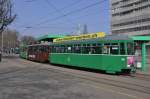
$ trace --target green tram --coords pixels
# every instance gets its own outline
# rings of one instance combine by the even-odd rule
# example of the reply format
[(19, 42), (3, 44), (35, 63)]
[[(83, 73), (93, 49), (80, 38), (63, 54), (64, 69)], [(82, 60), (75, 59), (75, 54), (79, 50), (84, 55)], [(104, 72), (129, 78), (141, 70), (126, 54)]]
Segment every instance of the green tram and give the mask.
[(19, 48), (20, 52), (20, 55), (19, 53), (20, 58), (27, 59), (27, 52), (28, 46), (25, 44), (21, 44)]
[(137, 65), (136, 55), (135, 57), (136, 46), (138, 45), (141, 47), (142, 51), (142, 68), (145, 68), (145, 56), (146, 58), (145, 44), (150, 40), (150, 36), (145, 39), (145, 37), (139, 37), (119, 36), (105, 36), (107, 37), (93, 39), (81, 40), (77, 40), (60, 42), (56, 42), (50, 45), (51, 47), (51, 53), (49, 53), (49, 59), (50, 63), (64, 65), (79, 67), (87, 68), (91, 69), (102, 70), (106, 71), (106, 73), (114, 73), (121, 72), (124, 70), (128, 70), (130, 71), (135, 70), (135, 69)]

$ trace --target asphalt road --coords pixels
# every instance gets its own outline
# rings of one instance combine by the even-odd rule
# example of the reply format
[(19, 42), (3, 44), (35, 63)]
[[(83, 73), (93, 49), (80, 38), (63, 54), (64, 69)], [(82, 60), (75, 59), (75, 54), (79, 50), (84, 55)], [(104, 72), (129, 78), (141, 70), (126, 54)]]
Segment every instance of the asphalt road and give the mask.
[(0, 64), (0, 99), (149, 99), (150, 95), (150, 80), (147, 80), (130, 77), (124, 77), (116, 75), (112, 75), (97, 73), (85, 71), (66, 68), (57, 66), (53, 66), (49, 64), (45, 64), (37, 63), (21, 59), (17, 57), (5, 57)]

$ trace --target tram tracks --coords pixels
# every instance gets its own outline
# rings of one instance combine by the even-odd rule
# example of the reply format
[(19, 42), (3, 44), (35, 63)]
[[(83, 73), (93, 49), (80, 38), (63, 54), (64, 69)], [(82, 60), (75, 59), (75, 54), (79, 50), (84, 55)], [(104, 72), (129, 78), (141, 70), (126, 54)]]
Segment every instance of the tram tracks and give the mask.
[[(56, 66), (50, 67), (49, 64), (45, 64), (41, 67), (41, 63), (40, 63), (35, 64), (39, 67), (38, 69), (43, 70), (45, 70), (53, 72), (56, 71), (54, 72), (62, 73), (61, 77), (63, 74), (68, 75), (74, 77), (80, 78), (81, 80), (89, 82), (89, 81), (93, 83), (93, 84), (96, 83), (96, 85), (99, 84), (104, 84), (117, 87), (120, 88), (122, 88), (130, 90), (144, 93), (149, 94), (150, 94), (150, 87), (148, 86), (143, 85), (135, 83), (131, 83), (117, 80), (110, 79), (103, 77), (99, 77), (91, 76), (84, 74), (82, 74), (78, 72), (78, 73), (62, 69), (61, 67), (54, 67)], [(143, 78), (142, 80), (144, 80)]]
[[(86, 81), (89, 82), (89, 81), (93, 83), (93, 84), (96, 83), (96, 85), (99, 84), (104, 84), (117, 87), (126, 89), (130, 90), (144, 93), (149, 94), (150, 94), (150, 87), (145, 86), (143, 85), (139, 85), (135, 83), (136, 84), (121, 81), (111, 80), (113, 79), (101, 78), (96, 77), (90, 76), (92, 77), (82, 74), (73, 73), (68, 71), (67, 72), (65, 71), (56, 69), (57, 72), (58, 70), (59, 74), (61, 71), (62, 74), (66, 74), (71, 76), (74, 77), (80, 78), (82, 81)], [(41, 68), (43, 70), (53, 71), (55, 70), (50, 68), (46, 69), (45, 69)]]
[[(32, 66), (32, 68), (28, 66), (23, 68), (21, 68), (11, 71), (3, 73), (0, 74), (10, 74), (22, 71), (24, 71), (32, 69), (39, 71), (45, 71), (54, 72), (62, 74), (61, 76), (70, 75), (68, 76), (79, 78), (81, 82), (89, 83), (95, 86), (97, 86), (103, 84), (110, 86), (116, 87), (119, 88), (123, 88), (129, 90), (143, 93), (148, 94), (150, 94), (150, 86), (148, 86), (136, 83), (136, 82), (134, 83), (126, 82), (118, 80), (117, 80), (110, 78), (102, 77), (98, 77), (91, 75), (87, 75), (88, 73), (85, 74), (80, 72), (81, 71), (77, 72), (73, 72), (71, 71), (76, 71), (78, 70), (73, 70), (69, 71), (71, 70), (62, 69), (61, 67), (49, 66), (49, 64), (42, 64), (42, 65), (41, 67), (41, 63), (39, 63), (33, 64), (35, 62), (32, 62), (32, 64), (35, 66)], [(24, 61), (24, 65), (30, 65), (31, 63), (29, 62)], [(2, 76), (1, 80), (7, 79), (12, 77), (14, 76), (12, 76), (4, 78), (6, 77), (3, 78)]]

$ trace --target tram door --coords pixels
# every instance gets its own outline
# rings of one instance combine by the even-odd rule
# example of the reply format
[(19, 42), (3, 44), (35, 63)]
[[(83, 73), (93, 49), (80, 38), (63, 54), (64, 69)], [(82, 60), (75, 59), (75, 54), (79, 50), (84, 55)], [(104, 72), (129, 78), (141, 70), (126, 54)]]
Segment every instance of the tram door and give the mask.
[(135, 44), (135, 55), (137, 62), (137, 68), (139, 68), (143, 71), (146, 71), (147, 69), (147, 62), (150, 62), (148, 60), (150, 59), (150, 55), (149, 57), (150, 53), (150, 46), (146, 44), (149, 44), (143, 41), (136, 41)]
[(135, 42), (135, 48), (134, 46), (135, 50), (134, 48), (136, 61), (137, 65), (137, 69), (138, 67), (140, 69), (142, 66), (142, 46), (141, 42)]

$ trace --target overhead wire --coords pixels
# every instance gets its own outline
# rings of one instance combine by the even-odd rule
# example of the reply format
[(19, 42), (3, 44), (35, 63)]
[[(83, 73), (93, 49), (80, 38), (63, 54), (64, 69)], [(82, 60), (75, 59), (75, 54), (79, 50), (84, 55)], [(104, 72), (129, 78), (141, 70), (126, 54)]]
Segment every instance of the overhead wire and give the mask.
[[(80, 19), (85, 18), (86, 15), (86, 17), (89, 16), (95, 15), (98, 16), (100, 15), (96, 13), (98, 12), (93, 12), (91, 13), (87, 13), (84, 15), (82, 15), (72, 19), (72, 20), (76, 20), (76, 21)], [(108, 9), (103, 9), (106, 10), (110, 10)], [(62, 24), (64, 23), (60, 23), (58, 24)], [(40, 27), (41, 27), (41, 26), (40, 25)]]
[[(54, 9), (57, 13), (64, 14), (62, 11), (63, 10), (60, 10), (53, 4), (48, 0), (44, 0), (50, 7)], [(75, 24), (68, 18), (66, 18), (66, 21), (72, 24)]]
[[(80, 3), (80, 2), (84, 0), (77, 0), (61, 8), (62, 11), (66, 9), (76, 5)], [(32, 2), (38, 1), (36, 0), (28, 0), (28, 1), (26, 0), (27, 3), (29, 1), (29, 3)], [(43, 16), (45, 17), (41, 17), (39, 20), (43, 19), (48, 16)], [(52, 13), (53, 12), (49, 13), (52, 14), (56, 13), (56, 11)], [(25, 25), (20, 26), (23, 27), (27, 25)]]
[(33, 2), (38, 0), (26, 0), (23, 2)]
[(95, 3), (91, 4), (81, 8), (74, 10), (64, 14), (51, 19), (47, 19), (40, 22), (34, 25), (38, 25), (46, 23), (49, 21), (55, 21), (63, 18), (68, 16), (72, 14), (78, 13), (82, 11), (92, 7), (103, 3), (107, 1), (108, 0), (101, 0), (103, 1), (99, 1)]
[[(103, 0), (98, 2), (97, 2), (86, 6), (75, 10), (71, 11), (67, 13), (60, 13), (63, 14), (59, 16), (52, 19), (45, 20), (45, 21), (41, 21), (40, 23), (36, 24), (34, 24), (36, 25), (31, 27), (31, 28), (27, 28), (30, 29), (32, 28), (33, 30), (35, 28), (33, 27), (37, 28), (35, 27), (37, 25), (39, 25), (43, 23), (43, 25), (46, 21), (47, 24), (47, 21), (55, 21), (59, 19), (63, 18), (72, 14), (83, 11), (84, 10), (92, 7), (100, 4), (108, 0)], [(38, 28), (59, 28), (61, 27), (57, 27), (51, 26), (53, 27), (50, 26), (46, 27), (42, 26), (44, 27), (37, 27)], [(54, 5), (53, 8), (54, 9), (56, 10), (54, 11), (60, 12)], [(50, 2), (49, 4), (51, 5)], [(65, 8), (67, 8), (66, 6)], [(49, 0), (47, 0), (47, 1), (48, 1)], [(107, 8), (107, 10), (108, 10), (108, 9)], [(68, 26), (68, 28), (69, 28), (69, 27)], [(70, 29), (71, 29), (71, 28), (70, 27)]]

